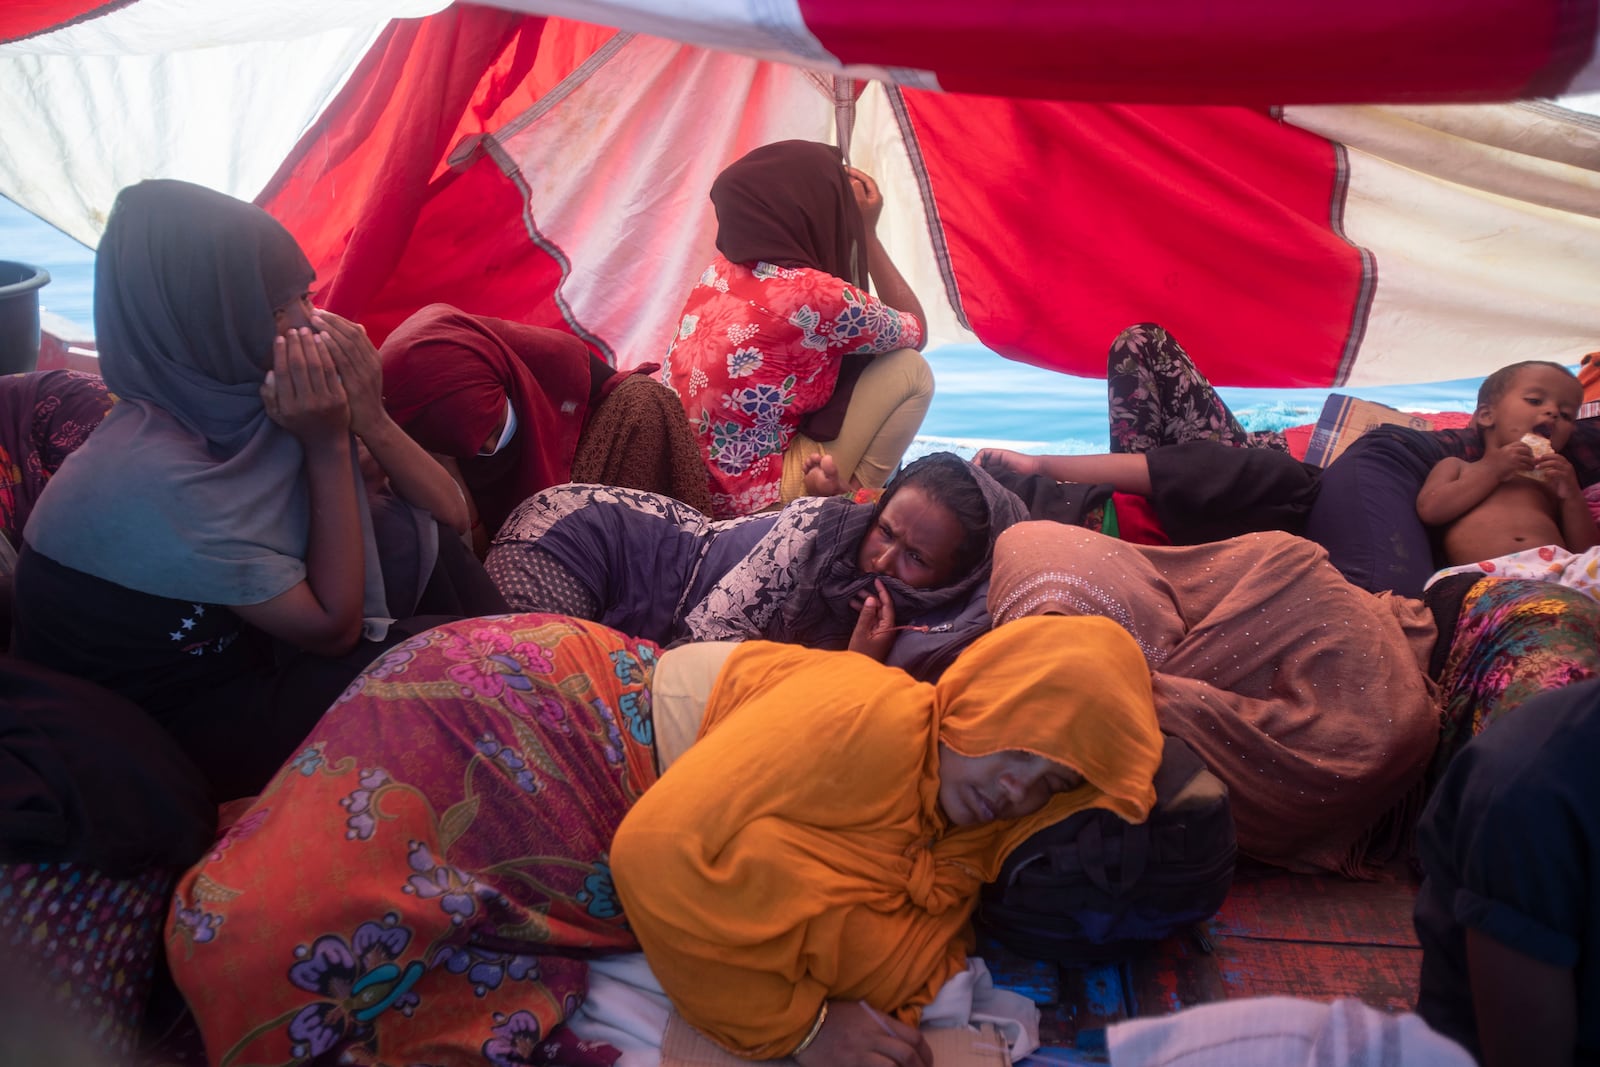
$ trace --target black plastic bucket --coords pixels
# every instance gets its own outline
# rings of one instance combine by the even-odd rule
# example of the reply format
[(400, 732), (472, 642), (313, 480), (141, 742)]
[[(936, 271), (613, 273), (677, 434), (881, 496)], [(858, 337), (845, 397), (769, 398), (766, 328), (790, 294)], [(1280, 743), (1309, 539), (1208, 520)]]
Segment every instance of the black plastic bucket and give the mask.
[(51, 280), (46, 270), (21, 262), (0, 260), (0, 375), (33, 370), (37, 367), (40, 344), (40, 328), (39, 289)]

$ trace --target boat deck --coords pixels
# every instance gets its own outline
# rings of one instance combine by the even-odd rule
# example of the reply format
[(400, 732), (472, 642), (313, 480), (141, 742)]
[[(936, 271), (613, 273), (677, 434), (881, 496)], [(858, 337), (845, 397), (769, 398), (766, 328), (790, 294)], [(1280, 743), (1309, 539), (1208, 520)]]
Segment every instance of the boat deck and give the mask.
[(1158, 943), (1137, 957), (1102, 963), (1060, 964), (1026, 960), (990, 942), (979, 946), (999, 985), (1028, 995), (1041, 1007), (1041, 1050), (1037, 1058), (1023, 1063), (1106, 1064), (1105, 1027), (1126, 1018), (1166, 1014), (1187, 1006), (1242, 997), (1289, 994), (1323, 1000), (1350, 996), (1387, 1011), (1409, 1010), (1415, 1002), (1421, 953), (1411, 922), (1416, 883), (1403, 876), (1368, 882), (1265, 871), (1241, 872), (1219, 914), (1190, 932)]

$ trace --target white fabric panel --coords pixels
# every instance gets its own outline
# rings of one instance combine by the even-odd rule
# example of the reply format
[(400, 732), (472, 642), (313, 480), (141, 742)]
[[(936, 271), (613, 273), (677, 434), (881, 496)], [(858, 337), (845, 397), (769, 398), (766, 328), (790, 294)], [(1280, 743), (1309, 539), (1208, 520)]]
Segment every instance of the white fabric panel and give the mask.
[(797, 0), (481, 0), (489, 5), (534, 14), (565, 17), (584, 22), (655, 36), (706, 48), (731, 52), (838, 73), (847, 73), (856, 78), (884, 80), (931, 90), (940, 88), (932, 72), (862, 65), (845, 66), (823, 46), (803, 21)]
[(340, 29), (364, 30), (393, 18), (418, 17), (444, 9), (451, 0), (273, 0), (268, 4), (257, 0), (140, 0), (103, 15), (10, 45), (0, 45), (0, 58), (28, 54), (99, 55), (155, 54), (272, 40), (299, 41), (314, 33)]
[(95, 245), (118, 189), (148, 177), (186, 179), (251, 200), (274, 174), (301, 135), (342, 86), (350, 70), (372, 44), (377, 28), (335, 30), (293, 42), (266, 42), (152, 55), (17, 55), (0, 60), (0, 98), (8, 101), (4, 154), (0, 156), (0, 192), (87, 245)]
[(1522, 359), (1549, 359), (1572, 364), (1600, 342), (1600, 132), (1587, 117), (1547, 105), (1492, 105), (1433, 108), (1332, 107), (1287, 109), (1286, 120), (1349, 147), (1349, 183), (1344, 219), (1346, 236), (1375, 255), (1378, 281), (1367, 330), (1347, 383), (1373, 385), (1477, 376)]
[(664, 357), (689, 290), (714, 255), (715, 220), (707, 192), (720, 169), (751, 148), (788, 137), (832, 141), (832, 100), (801, 70), (731, 54), (706, 51), (655, 38), (635, 37), (552, 108), (513, 123), (498, 143), (528, 194), (532, 225), (565, 254), (572, 269), (558, 293), (576, 326), (605, 338), (623, 368)]

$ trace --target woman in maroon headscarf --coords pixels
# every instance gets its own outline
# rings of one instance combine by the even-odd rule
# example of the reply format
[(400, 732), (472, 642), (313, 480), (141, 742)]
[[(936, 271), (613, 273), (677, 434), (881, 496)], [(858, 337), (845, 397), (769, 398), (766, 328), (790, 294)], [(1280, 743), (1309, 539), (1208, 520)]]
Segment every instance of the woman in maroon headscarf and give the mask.
[(446, 304), (431, 304), (411, 316), (385, 340), (382, 349), (385, 406), (396, 422), (452, 472), (468, 501), (474, 547), (481, 556), (508, 514), (527, 497), (547, 487), (577, 479), (669, 494), (703, 510), (709, 503), (697, 448), (681, 411), (666, 390), (647, 376), (654, 363), (622, 374), (591, 354), (587, 346), (571, 334), (467, 313)]
[[(916, 433), (933, 394), (932, 373), (917, 351), (925, 341), (925, 318), (921, 305), (873, 233), (883, 201), (871, 177), (841, 164), (838, 149), (811, 141), (785, 141), (757, 148), (723, 170), (710, 190), (718, 221), (717, 256), (692, 290), (662, 373), (695, 428), (711, 482), (712, 513), (720, 518), (756, 513), (805, 495), (806, 472), (816, 466), (830, 488), (882, 487)], [(869, 276), (880, 294), (875, 298), (866, 289)]]

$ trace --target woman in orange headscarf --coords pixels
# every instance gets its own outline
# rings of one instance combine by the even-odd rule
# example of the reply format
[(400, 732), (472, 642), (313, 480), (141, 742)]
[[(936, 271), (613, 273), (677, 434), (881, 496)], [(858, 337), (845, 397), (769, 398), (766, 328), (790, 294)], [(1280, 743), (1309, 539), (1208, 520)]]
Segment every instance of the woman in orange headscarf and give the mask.
[[(1040, 826), (1094, 804), (1140, 820), (1154, 799), (1152, 780), (1161, 749), (1146, 667), (1132, 639), (1104, 619), (1037, 619), (1002, 628), (968, 648), (934, 687), (859, 654), (753, 642), (727, 652), (707, 706), (697, 667), (673, 667), (673, 657), (722, 650), (693, 644), (658, 655), (655, 646), (591, 623), (557, 616), (515, 615), (453, 622), (415, 638), (374, 662), (334, 706), (256, 802), (178, 885), (166, 934), (169, 963), (215, 1062), (558, 1063), (611, 1064), (616, 1050), (577, 1039), (563, 1024), (584, 1000), (588, 957), (644, 948), (685, 1017), (742, 1052), (772, 1056), (792, 1052), (816, 1023), (824, 997), (864, 1000), (890, 1016), (877, 1023), (857, 1004), (834, 1006), (805, 1054), (814, 1063), (848, 1063), (844, 1048), (889, 1039), (911, 1054), (917, 1010), (964, 964), (966, 920), (982, 880), (994, 875), (1007, 851)], [(612, 858), (626, 880), (619, 908)]]
[(914, 1029), (922, 1008), (966, 962), (967, 923), (982, 883), (995, 877), (1007, 853), (1038, 830), (1088, 807), (1105, 808), (1130, 821), (1142, 821), (1154, 801), (1153, 778), (1162, 750), (1146, 668), (1135, 642), (1109, 619), (1028, 619), (990, 633), (967, 649), (934, 686), (861, 657), (757, 642), (736, 651), (718, 677), (697, 742), (626, 815), (611, 847), (612, 870), (623, 911), (678, 1013), (724, 1047), (752, 1059), (798, 1056), (801, 1063), (845, 1064), (878, 1053), (906, 1063), (921, 1045)]

